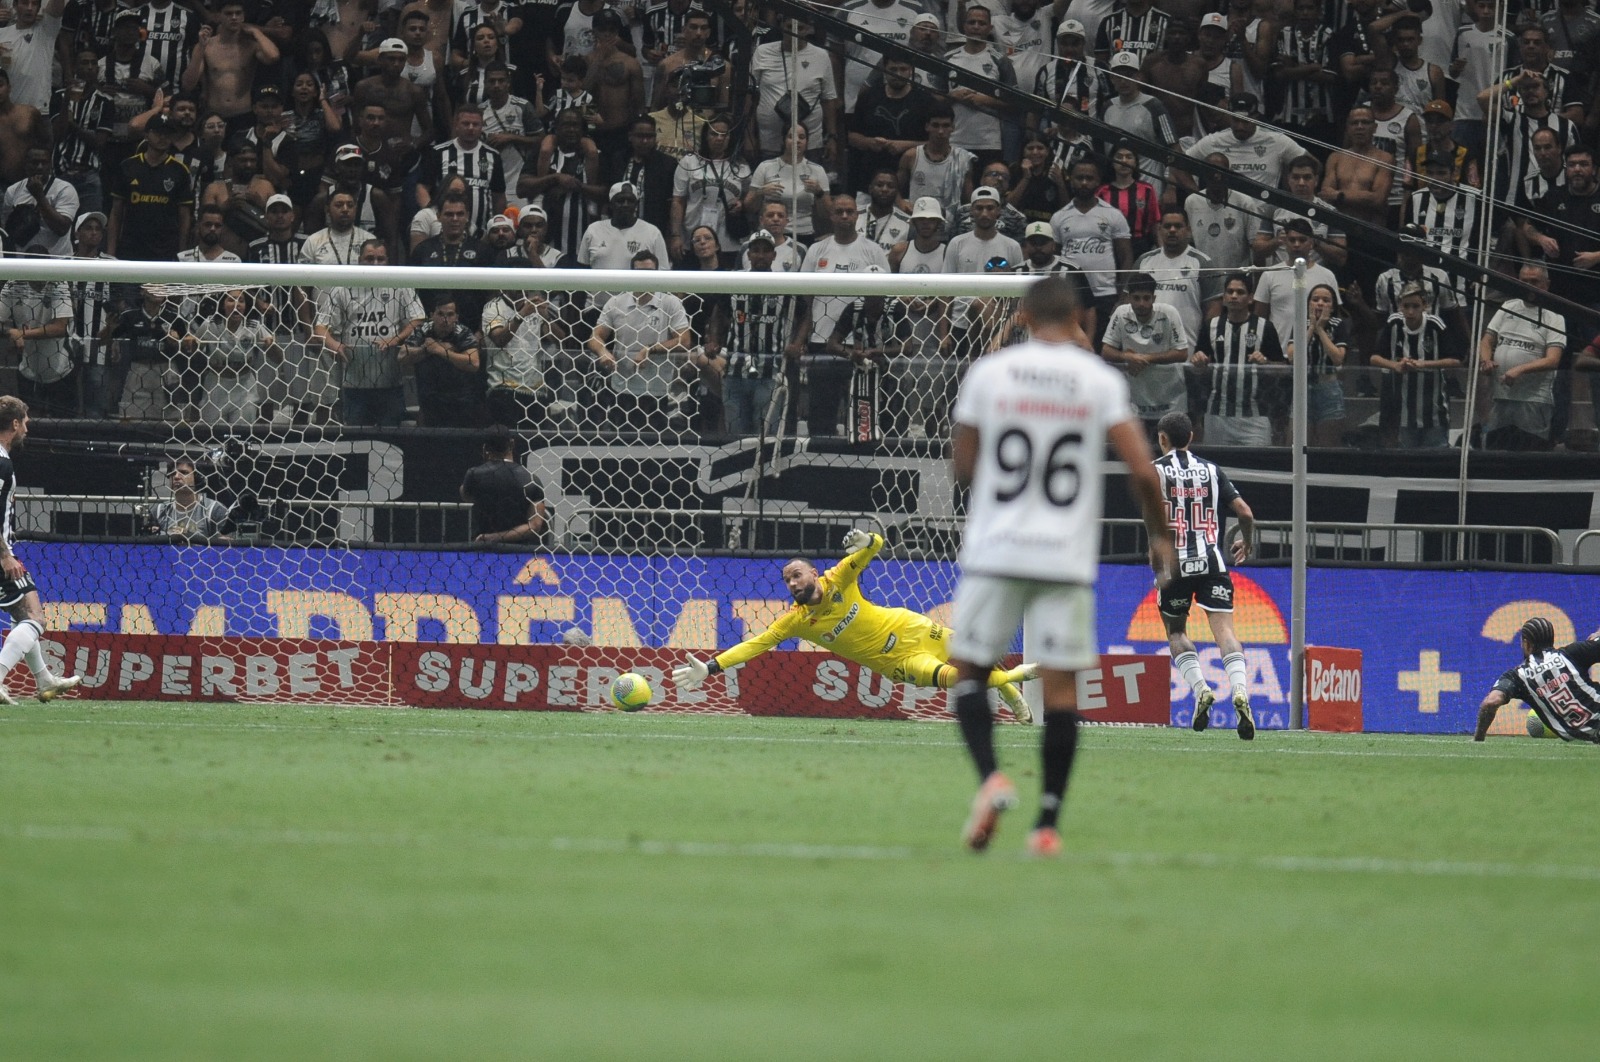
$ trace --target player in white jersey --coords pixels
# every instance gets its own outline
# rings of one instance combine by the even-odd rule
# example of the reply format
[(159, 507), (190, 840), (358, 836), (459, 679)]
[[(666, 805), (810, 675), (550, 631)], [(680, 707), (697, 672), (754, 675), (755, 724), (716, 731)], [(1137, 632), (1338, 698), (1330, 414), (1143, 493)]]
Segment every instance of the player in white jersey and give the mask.
[(1215, 696), (1204, 679), (1195, 648), (1185, 629), (1191, 605), (1197, 603), (1207, 616), (1213, 637), (1221, 652), (1237, 717), (1236, 728), (1242, 740), (1254, 740), (1255, 726), (1249, 705), (1246, 664), (1233, 625), (1233, 585), (1220, 543), (1225, 541), (1226, 521), (1230, 512), (1239, 522), (1239, 535), (1230, 550), (1234, 563), (1241, 563), (1250, 555), (1254, 532), (1253, 512), (1219, 467), (1188, 452), (1194, 428), (1188, 414), (1173, 412), (1158, 422), (1158, 443), (1164, 453), (1155, 463), (1177, 552), (1175, 579), (1158, 590), (1158, 606), (1167, 634), (1173, 664), (1196, 698), (1192, 726), (1197, 732), (1207, 728)]
[(44, 632), (43, 609), (37, 589), (26, 569), (12, 551), (15, 528), (15, 499), (18, 486), (12, 456), (22, 448), (29, 429), (28, 406), (20, 399), (9, 395), (0, 398), (0, 522), (0, 606), (13, 617), (13, 625), (0, 648), (0, 704), (15, 704), (4, 684), (4, 678), (18, 662), (25, 659), (36, 680), (38, 700), (48, 702), (79, 685), (82, 679), (78, 676), (58, 677), (50, 673), (39, 641)]
[(998, 769), (986, 689), (991, 672), (1009, 648), (1024, 617), (1040, 649), (1040, 675), (1044, 684), (1043, 776), (1040, 812), (1027, 844), (1034, 855), (1049, 856), (1061, 851), (1057, 822), (1076, 750), (1078, 724), (1076, 672), (1096, 662), (1094, 595), (1103, 504), (1105, 443), (1128, 466), (1130, 489), (1140, 505), (1149, 538), (1151, 563), (1163, 576), (1170, 571), (1173, 549), (1160, 489), (1143, 428), (1133, 412), (1122, 374), (1071, 341), (1079, 335), (1077, 299), (1070, 279), (1054, 274), (1037, 281), (1022, 298), (1017, 314), (1034, 338), (976, 361), (963, 382), (954, 415), (953, 473), (970, 491), (950, 656), (958, 671), (953, 700), (962, 735), (982, 780), (962, 836), (969, 849), (986, 849), (1003, 811), (1017, 804), (1016, 788)]

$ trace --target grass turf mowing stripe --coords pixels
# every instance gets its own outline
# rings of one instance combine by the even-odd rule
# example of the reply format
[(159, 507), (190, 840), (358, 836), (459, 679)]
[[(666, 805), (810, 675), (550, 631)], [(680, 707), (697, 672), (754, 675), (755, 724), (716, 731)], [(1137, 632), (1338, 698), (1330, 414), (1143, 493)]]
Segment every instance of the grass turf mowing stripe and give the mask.
[[(1460, 745), (1465, 735), (1435, 734), (1338, 734), (1310, 731), (1262, 730), (1263, 738), (1286, 741), (1373, 742), (1415, 746), (1419, 748), (1289, 748), (1269, 742), (1251, 747), (1211, 742), (1210, 738), (1197, 739), (1198, 744), (1124, 746), (1095, 742), (1096, 726), (1085, 729), (1088, 745), (1109, 751), (1146, 753), (1259, 755), (1265, 753), (1290, 755), (1377, 758), (1548, 760), (1552, 751), (1574, 743), (1541, 741), (1536, 747), (1497, 741), (1484, 748), (1444, 746), (1446, 742)], [(353, 726), (341, 720), (326, 728), (252, 721), (224, 722), (173, 720), (118, 720), (97, 716), (73, 718), (42, 709), (40, 713), (0, 715), (0, 723), (97, 726), (225, 732), (239, 730), (296, 734), (321, 729), (336, 733), (415, 737), (479, 737), (475, 727)], [(949, 739), (915, 740), (836, 734), (812, 736), (676, 733), (642, 729), (632, 731), (498, 732), (496, 737), (538, 741), (564, 739), (753, 744), (846, 745), (877, 747), (959, 747), (960, 740), (952, 727)], [(253, 705), (248, 707), (276, 711), (290, 709), (326, 722), (329, 712), (437, 712), (441, 709), (308, 708), (300, 706)], [(997, 748), (1035, 748), (1035, 728), (1007, 725), (996, 729)], [(485, 715), (494, 718), (538, 718), (541, 713), (485, 712), (463, 709), (450, 711), (470, 718)], [(658, 713), (652, 716), (632, 716), (629, 722), (657, 719), (734, 720), (744, 717), (704, 717)], [(838, 723), (845, 727), (893, 725), (895, 721), (847, 720)], [(1133, 730), (1162, 731), (1160, 727), (1114, 727), (1113, 733)], [(1175, 736), (1183, 736), (1182, 728), (1171, 728)], [(620, 713), (606, 712), (605, 717), (620, 717)], [(565, 718), (573, 713), (554, 713)]]
[[(955, 850), (920, 849), (907, 846), (840, 845), (560, 837), (540, 838), (480, 834), (366, 833), (335, 831), (219, 829), (137, 831), (126, 828), (82, 825), (0, 824), (0, 839), (127, 844), (146, 840), (253, 847), (279, 845), (445, 848), (461, 846), (523, 851), (543, 850), (583, 854), (803, 860), (895, 861), (969, 857)], [(1163, 869), (1254, 870), (1294, 873), (1473, 878), (1518, 878), (1600, 882), (1600, 866), (1445, 860), (1404, 860), (1376, 857), (1239, 856), (1201, 852), (1075, 852), (1065, 853), (1064, 862), (1082, 865)], [(1025, 853), (995, 854), (998, 859), (1028, 859)]]

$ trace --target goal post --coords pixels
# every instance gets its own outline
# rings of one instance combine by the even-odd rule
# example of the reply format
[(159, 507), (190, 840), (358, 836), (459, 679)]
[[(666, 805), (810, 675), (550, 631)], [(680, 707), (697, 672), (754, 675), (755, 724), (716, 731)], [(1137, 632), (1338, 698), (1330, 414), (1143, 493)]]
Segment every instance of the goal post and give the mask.
[[(1032, 275), (699, 272), (267, 265), (4, 259), (0, 275), (18, 312), (48, 318), (47, 294), (65, 284), (73, 314), (62, 346), (85, 383), (95, 352), (134, 350), (107, 314), (102, 332), (82, 335), (81, 312), (97, 291), (129, 309), (151, 291), (172, 334), (137, 355), (149, 393), (99, 419), (35, 416), (33, 469), (24, 466), (18, 525), (48, 608), (53, 639), (68, 668), (84, 668), (96, 696), (206, 696), (249, 700), (603, 708), (610, 675), (636, 669), (654, 682), (660, 708), (783, 714), (801, 702), (817, 714), (944, 718), (943, 695), (901, 686), (793, 643), (685, 697), (662, 680), (674, 665), (756, 634), (789, 605), (778, 570), (794, 554), (833, 564), (850, 527), (879, 532), (886, 545), (861, 582), (870, 600), (948, 620), (962, 512), (948, 469), (949, 408), (967, 363), (1013, 336), (1015, 302)], [(337, 293), (457, 293), (478, 315), (467, 323), (479, 362), (428, 353), (465, 379), (477, 403), (462, 422), (429, 426), (434, 377), (414, 357), (401, 366), (402, 428), (354, 424), (350, 357), (333, 357), (333, 343), (381, 361), (384, 335), (358, 335), (338, 310), (370, 305), (355, 294), (328, 310)], [(830, 300), (835, 321), (848, 310), (884, 322), (780, 360), (769, 404), (744, 427), (695, 415), (694, 392), (727, 388), (733, 369), (707, 373), (708, 312), (728, 317), (753, 294)], [(513, 410), (517, 460), (540, 485), (545, 526), (516, 544), (479, 544), (476, 517), (456, 489), (479, 454), (496, 373), (516, 373), (539, 402)], [(728, 296), (721, 309), (686, 308), (695, 323), (686, 343), (599, 330), (599, 300), (646, 296), (687, 301)], [(668, 370), (649, 417), (625, 417), (637, 376), (625, 363), (664, 355)], [(490, 308), (498, 296), (551, 303), (536, 338), (519, 341)], [(724, 354), (734, 352), (726, 318), (714, 326)], [(600, 333), (615, 364), (604, 365), (591, 340)], [(868, 357), (850, 357), (855, 342), (879, 343)]]

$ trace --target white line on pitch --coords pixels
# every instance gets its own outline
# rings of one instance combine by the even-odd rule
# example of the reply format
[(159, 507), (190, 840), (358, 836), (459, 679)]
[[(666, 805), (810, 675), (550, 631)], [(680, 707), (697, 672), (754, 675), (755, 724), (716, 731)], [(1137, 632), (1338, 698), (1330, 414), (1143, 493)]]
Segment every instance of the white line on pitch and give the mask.
[[(812, 861), (827, 860), (892, 862), (967, 857), (957, 850), (897, 846), (654, 840), (644, 839), (498, 836), (291, 830), (210, 829), (184, 831), (138, 830), (117, 826), (0, 824), (0, 839), (127, 844), (146, 841), (247, 846), (275, 845), (332, 847), (425, 848), (469, 846), (515, 851), (539, 851), (600, 855), (631, 855)], [(1520, 878), (1600, 882), (1600, 866), (1445, 860), (1412, 860), (1370, 856), (1259, 856), (1198, 852), (1075, 852), (1068, 852), (1063, 861), (1076, 865), (1168, 869), (1223, 870), (1244, 869), (1264, 872), (1458, 878)], [(994, 854), (991, 858), (1024, 860), (1023, 854)]]
[[(843, 745), (894, 747), (952, 747), (960, 744), (952, 727), (947, 739), (928, 740), (835, 735), (793, 736), (761, 734), (669, 733), (655, 730), (577, 731), (554, 732), (505, 729), (352, 725), (341, 721), (328, 727), (249, 721), (127, 720), (102, 717), (74, 718), (45, 712), (35, 715), (0, 715), (0, 723), (29, 723), (207, 731), (255, 730), (272, 733), (374, 734), (403, 737), (483, 737), (487, 733), (499, 738), (540, 741), (561, 739)], [(1498, 741), (1487, 748), (1470, 748), (1464, 735), (1420, 734), (1329, 735), (1306, 731), (1260, 730), (1260, 741), (1251, 747), (1201, 738), (1182, 744), (1102, 744), (1092, 741), (1089, 747), (1109, 752), (1246, 755), (1270, 754), (1335, 757), (1550, 761), (1553, 757), (1543, 750), (1560, 747), (1549, 742), (1540, 742), (1537, 747), (1518, 748), (1515, 739), (1502, 748)], [(1311, 739), (1330, 739), (1335, 741), (1380, 740), (1386, 745), (1407, 745), (1415, 748), (1296, 748), (1283, 745)], [(996, 731), (1002, 748), (1032, 748), (1031, 729), (1007, 725)], [(329, 711), (425, 711), (421, 709), (368, 708), (363, 709), (294, 709), (324, 719)], [(884, 720), (840, 720), (838, 725), (871, 727)], [(1093, 738), (1106, 732), (1090, 726), (1086, 733)], [(663, 718), (642, 715), (640, 721)]]

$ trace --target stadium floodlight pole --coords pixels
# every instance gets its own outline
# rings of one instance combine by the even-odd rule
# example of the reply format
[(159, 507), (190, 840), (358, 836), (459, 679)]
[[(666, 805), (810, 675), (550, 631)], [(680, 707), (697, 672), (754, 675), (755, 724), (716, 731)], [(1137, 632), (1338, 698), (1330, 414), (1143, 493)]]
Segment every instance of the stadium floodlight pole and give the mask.
[(1292, 389), (1295, 401), (1291, 403), (1293, 444), (1292, 467), (1292, 517), (1291, 662), (1290, 729), (1302, 729), (1306, 724), (1304, 667), (1308, 553), (1310, 544), (1307, 528), (1307, 475), (1310, 345), (1306, 283), (1307, 263), (1303, 257), (1294, 261), (1294, 303)]
[[(54, 257), (50, 258), (0, 258), (0, 281), (106, 281), (136, 285), (281, 286), (388, 288), (553, 291), (574, 290), (620, 292), (640, 290), (646, 279), (636, 270), (542, 269), (511, 270), (497, 267), (443, 267), (227, 263), (153, 262)], [(759, 292), (804, 295), (903, 295), (907, 278), (896, 274), (651, 271), (647, 279), (652, 290), (721, 294)], [(1023, 295), (1039, 277), (1026, 274), (923, 274), (916, 279), (918, 295), (1011, 297)]]

